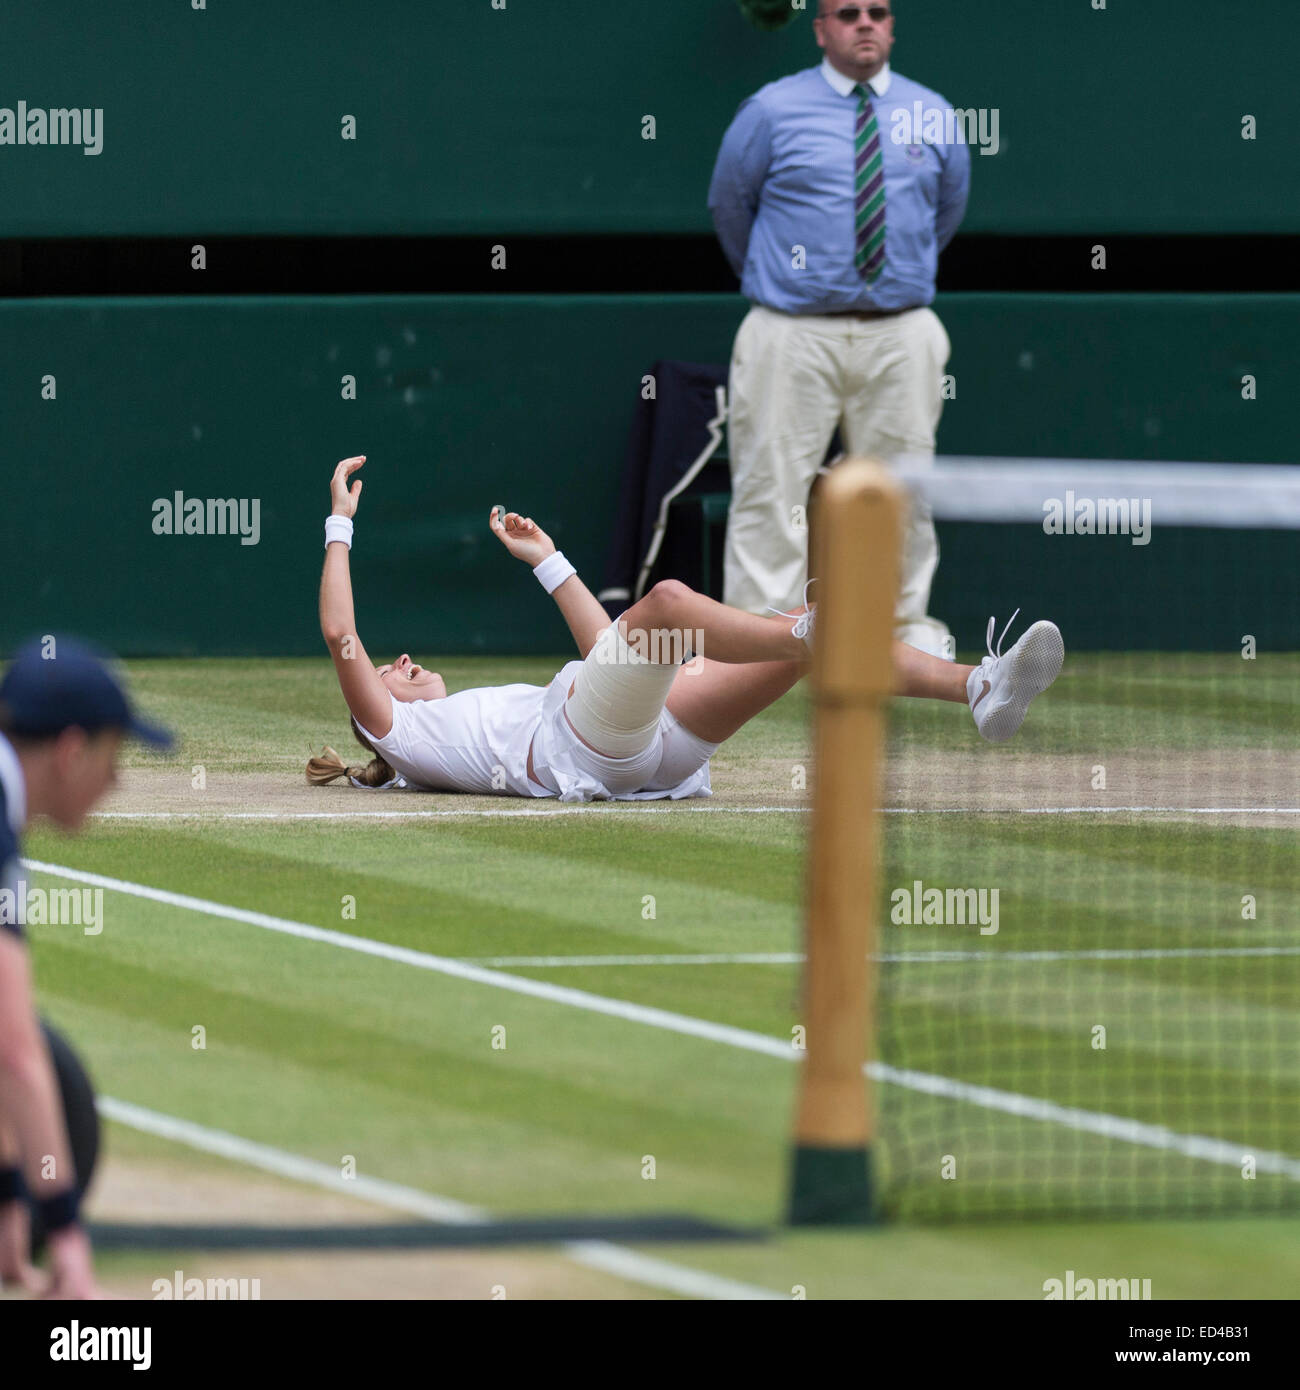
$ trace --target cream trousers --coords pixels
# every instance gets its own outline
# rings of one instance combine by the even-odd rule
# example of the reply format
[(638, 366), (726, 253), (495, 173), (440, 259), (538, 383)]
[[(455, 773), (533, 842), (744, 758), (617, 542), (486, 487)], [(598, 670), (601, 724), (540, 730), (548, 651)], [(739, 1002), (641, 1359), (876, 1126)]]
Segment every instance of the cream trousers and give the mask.
[[(847, 453), (890, 459), (898, 454), (933, 455), (942, 402), (942, 374), (950, 353), (949, 338), (934, 310), (922, 308), (867, 321), (848, 316), (788, 315), (755, 304), (743, 320), (733, 346), (729, 386), (729, 440), (733, 490), (724, 561), (724, 602), (747, 611), (764, 612), (767, 605), (789, 610), (801, 604), (808, 566), (806, 513), (809, 491), (837, 424)], [(896, 614), (896, 636), (941, 656), (948, 629), (927, 614), (932, 579), (938, 564), (938, 543), (928, 506), (913, 503), (905, 530), (900, 594)]]

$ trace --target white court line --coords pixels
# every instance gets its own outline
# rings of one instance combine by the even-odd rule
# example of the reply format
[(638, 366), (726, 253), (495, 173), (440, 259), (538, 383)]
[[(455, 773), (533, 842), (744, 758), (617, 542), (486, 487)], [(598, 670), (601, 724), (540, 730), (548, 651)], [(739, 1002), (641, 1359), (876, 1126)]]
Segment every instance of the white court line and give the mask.
[[(1267, 957), (1300, 955), (1300, 946), (1277, 947), (1161, 948), (999, 951), (926, 951), (877, 954), (870, 958), (881, 963), (940, 963), (1020, 961), (1125, 960), (1226, 957)], [(663, 954), (517, 956), (462, 958), (492, 968), (554, 968), (616, 966), (767, 965), (788, 965), (804, 963), (804, 953), (776, 952), (700, 953)]]
[(792, 1051), (789, 1043), (725, 1025), (692, 1018), (656, 1008), (608, 998), (583, 991), (495, 971), (476, 964), (314, 926), (62, 866), (23, 859), (26, 868), (113, 891), (327, 945), (592, 1012), (784, 1058)]
[[(541, 810), (505, 809), (386, 810), (376, 809), (329, 812), (226, 812), (208, 813), (203, 811), (115, 812), (92, 812), (92, 816), (103, 819), (140, 820), (194, 819), (215, 820), (306, 820), (397, 819), (557, 817), (616, 813), (617, 808), (633, 809), (632, 803), (601, 802)], [(761, 814), (777, 813), (804, 814), (812, 808), (805, 806), (724, 807), (707, 805), (663, 807), (636, 805), (635, 814), (670, 814), (676, 811), (700, 813)]]
[[(1225, 815), (1229, 814), (1258, 815), (1276, 814), (1283, 815), (1300, 815), (1300, 807), (1206, 807), (1144, 806), (1021, 808), (1018, 814), (1059, 814), (1172, 813), (1202, 815)], [(977, 812), (981, 814), (997, 814), (995, 810)]]
[(881, 814), (917, 815), (930, 814), (955, 815), (986, 815), (1009, 814), (1032, 815), (1141, 814), (1244, 815), (1300, 815), (1300, 807), (1201, 807), (1141, 805), (1137, 806), (1077, 806), (998, 808), (905, 808), (891, 807), (881, 808)]
[[(790, 1061), (801, 1061), (803, 1054), (787, 1041), (744, 1029), (496, 971), (463, 961), (434, 955), (87, 872), (23, 859), (25, 868), (213, 916), (378, 957), (513, 992)], [(1110, 1114), (1066, 1108), (1050, 1101), (910, 1070), (902, 1071), (874, 1062), (865, 1069), (878, 1079), (997, 1110), (1238, 1167), (1243, 1154), (1253, 1154), (1259, 1171), (1278, 1173), (1300, 1182), (1300, 1158), (1192, 1134), (1182, 1134)]]
[(868, 1068), (877, 1078), (915, 1090), (975, 1104), (1038, 1121), (1056, 1122), (1069, 1128), (1148, 1147), (1173, 1151), (1188, 1157), (1239, 1169), (1247, 1155), (1255, 1159), (1256, 1170), (1300, 1181), (1300, 1160), (1284, 1153), (1257, 1150), (1253, 1147), (1200, 1135), (1186, 1134), (1131, 1119), (1059, 1105), (1053, 1102), (919, 1072), (874, 1063)]
[[(369, 819), (398, 819), (554, 817), (615, 813), (616, 807), (636, 815), (702, 813), (743, 815), (762, 814), (808, 814), (811, 806), (776, 806), (734, 807), (714, 805), (675, 805), (668, 807), (606, 802), (543, 810), (512, 809), (392, 810), (373, 809), (332, 812), (230, 812), (180, 811), (92, 812), (92, 818), (110, 820), (210, 820), (301, 821)], [(1085, 815), (1089, 814), (1300, 815), (1300, 807), (1198, 807), (1145, 805), (1140, 806), (979, 807), (879, 807), (883, 815)]]
[(756, 952), (755, 953), (659, 954), (488, 957), (484, 958), (463, 958), (491, 968), (554, 968), (604, 966), (738, 965), (743, 964), (768, 965), (801, 964), (805, 958), (802, 953)]
[[(485, 1224), (492, 1218), (483, 1209), (391, 1182), (361, 1175), (346, 1180), (336, 1167), (106, 1096), (98, 1098), (97, 1110), (113, 1122), (283, 1177), (319, 1187), (442, 1224), (469, 1226)], [(685, 1296), (722, 1300), (782, 1300), (790, 1296), (658, 1259), (620, 1245), (602, 1241), (571, 1241), (558, 1246), (559, 1253), (576, 1263), (635, 1282)]]

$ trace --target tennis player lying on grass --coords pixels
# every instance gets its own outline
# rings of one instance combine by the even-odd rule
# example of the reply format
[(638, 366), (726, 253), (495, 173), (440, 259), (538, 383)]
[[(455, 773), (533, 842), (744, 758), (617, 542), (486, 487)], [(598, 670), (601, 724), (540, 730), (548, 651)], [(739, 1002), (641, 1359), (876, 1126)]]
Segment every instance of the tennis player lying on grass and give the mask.
[[(363, 455), (341, 461), (333, 474), (319, 617), (358, 741), (375, 755), (367, 766), (347, 767), (331, 748), (307, 763), (307, 780), (320, 785), (346, 775), (354, 785), (586, 800), (710, 796), (709, 761), (716, 748), (808, 673), (816, 607), (772, 618), (726, 607), (676, 581), (662, 581), (613, 622), (553, 543), (532, 520), (494, 507), (488, 525), (513, 556), (528, 563), (561, 610), (583, 659), (566, 664), (546, 687), (516, 684), (447, 693), (442, 677), (401, 655), (394, 663), (374, 667), (356, 634), (348, 559), (361, 482), (348, 480), (366, 462)], [(1051, 622), (1035, 623), (1005, 656), (991, 651), (993, 621), (989, 624), (990, 654), (976, 667), (956, 665), (895, 641), (893, 655), (897, 694), (969, 703), (979, 732), (992, 743), (1005, 741), (1019, 728), (1031, 699), (1054, 681), (1064, 660), (1061, 634)]]

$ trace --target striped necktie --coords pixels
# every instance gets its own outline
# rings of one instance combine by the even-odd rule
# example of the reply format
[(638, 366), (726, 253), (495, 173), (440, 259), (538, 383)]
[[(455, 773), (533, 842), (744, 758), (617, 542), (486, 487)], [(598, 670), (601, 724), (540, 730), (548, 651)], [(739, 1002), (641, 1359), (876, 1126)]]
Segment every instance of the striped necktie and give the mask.
[(886, 221), (883, 160), (879, 130), (869, 92), (861, 85), (855, 85), (853, 92), (859, 98), (855, 132), (855, 224), (856, 230), (855, 263), (859, 273), (868, 284), (874, 283), (880, 276), (885, 260)]

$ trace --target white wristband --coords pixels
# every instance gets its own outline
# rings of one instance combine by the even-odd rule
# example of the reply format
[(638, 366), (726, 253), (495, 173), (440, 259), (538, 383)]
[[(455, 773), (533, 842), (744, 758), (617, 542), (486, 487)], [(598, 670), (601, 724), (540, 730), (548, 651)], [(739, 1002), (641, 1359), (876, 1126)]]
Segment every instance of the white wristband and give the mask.
[(553, 593), (559, 586), (576, 573), (576, 569), (565, 557), (562, 552), (556, 551), (534, 567), (533, 572), (548, 594)]
[(353, 521), (349, 517), (337, 515), (330, 515), (327, 519), (325, 525), (325, 544), (327, 549), (331, 541), (342, 541), (350, 550), (352, 542), (353, 529)]

